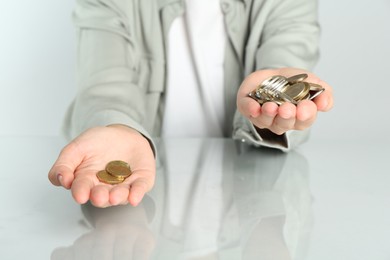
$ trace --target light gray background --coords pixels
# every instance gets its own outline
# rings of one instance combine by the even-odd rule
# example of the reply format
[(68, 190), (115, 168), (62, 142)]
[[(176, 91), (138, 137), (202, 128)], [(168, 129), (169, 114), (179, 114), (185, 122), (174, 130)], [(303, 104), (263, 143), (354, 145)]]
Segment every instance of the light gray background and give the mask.
[[(35, 1), (7, 1), (3, 3), (0, 12), (0, 30), (1, 34), (0, 47), (0, 135), (59, 135), (63, 116), (69, 103), (76, 92), (75, 75), (75, 37), (71, 19), (72, 1), (59, 1), (37, 0)], [(338, 138), (356, 140), (368, 138), (378, 140), (388, 137), (390, 132), (388, 100), (390, 96), (389, 72), (390, 49), (390, 0), (355, 1), (351, 0), (334, 1), (320, 0), (320, 21), (322, 26), (321, 59), (315, 71), (321, 78), (327, 81), (334, 87), (336, 104), (330, 113), (320, 113), (318, 120), (313, 128), (312, 137), (321, 139)]]

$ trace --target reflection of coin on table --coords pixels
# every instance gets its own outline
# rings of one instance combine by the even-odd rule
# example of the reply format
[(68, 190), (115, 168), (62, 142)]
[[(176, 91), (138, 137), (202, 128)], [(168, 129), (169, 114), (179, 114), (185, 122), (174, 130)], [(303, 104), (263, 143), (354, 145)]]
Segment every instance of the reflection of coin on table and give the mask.
[(123, 161), (117, 160), (109, 162), (106, 166), (105, 170), (101, 170), (96, 174), (98, 179), (102, 182), (108, 184), (113, 184), (111, 185), (122, 183), (126, 178), (130, 176), (132, 172), (131, 171), (129, 164)]
[(297, 105), (299, 101), (307, 99), (312, 100), (320, 94), (325, 90), (321, 85), (305, 81), (309, 75), (306, 74), (298, 74), (288, 78), (279, 75), (273, 76), (265, 80), (254, 90), (249, 93), (248, 96), (254, 99), (261, 105), (267, 102), (274, 102), (280, 105), (285, 102), (289, 102)]

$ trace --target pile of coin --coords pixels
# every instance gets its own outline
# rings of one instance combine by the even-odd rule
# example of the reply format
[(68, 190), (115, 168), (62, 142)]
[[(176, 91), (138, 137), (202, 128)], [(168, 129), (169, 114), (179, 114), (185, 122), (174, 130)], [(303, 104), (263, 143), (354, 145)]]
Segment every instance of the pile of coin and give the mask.
[(106, 166), (105, 169), (100, 171), (96, 174), (99, 181), (104, 182), (102, 183), (113, 184), (111, 185), (122, 183), (126, 178), (130, 176), (132, 172), (131, 171), (129, 164), (123, 161), (117, 160), (109, 162)]
[(269, 78), (264, 81), (254, 90), (247, 95), (255, 100), (261, 105), (267, 102), (274, 102), (280, 105), (285, 102), (289, 102), (297, 105), (299, 101), (306, 99), (313, 99), (324, 91), (325, 89), (320, 85), (304, 81), (309, 76), (306, 74), (298, 74), (288, 78), (280, 75), (273, 76)]

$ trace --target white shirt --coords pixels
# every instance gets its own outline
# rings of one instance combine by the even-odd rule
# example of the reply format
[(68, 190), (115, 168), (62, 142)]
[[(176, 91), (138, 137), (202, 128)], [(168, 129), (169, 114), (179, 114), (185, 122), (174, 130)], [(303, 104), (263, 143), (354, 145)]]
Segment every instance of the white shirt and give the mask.
[(224, 84), (223, 80), (224, 74), (223, 68), (225, 47), (227, 37), (224, 24), (224, 19), (219, 0), (186, 0), (185, 13), (173, 21), (168, 37), (168, 52), (167, 56), (168, 66), (168, 71), (165, 112), (163, 121), (162, 136), (169, 137), (219, 137), (223, 135), (222, 128), (225, 115), (224, 102)]
[[(224, 72), (223, 68), (226, 36), (223, 17), (219, 0), (185, 0), (185, 13), (173, 21), (168, 37), (168, 71), (165, 112), (163, 121), (162, 136), (169, 137), (219, 137), (223, 135), (224, 105)], [(220, 190), (222, 171), (221, 167), (222, 153), (214, 151), (205, 155), (203, 149), (194, 145), (183, 158), (177, 158), (186, 163), (180, 164), (187, 166), (197, 162), (199, 156), (204, 156), (207, 171), (212, 170), (213, 175), (208, 174), (197, 180), (198, 186), (194, 192), (201, 195), (188, 194), (188, 196), (194, 197), (192, 201), (197, 212), (202, 212), (205, 218), (189, 217), (180, 213), (188, 206), (186, 198), (179, 195), (182, 190), (192, 191), (193, 180), (192, 175), (181, 174), (180, 185), (170, 190), (171, 205), (177, 205), (169, 209), (172, 213), (170, 220), (174, 226), (186, 226), (192, 235), (185, 236), (183, 243), (183, 255), (192, 256), (206, 255), (217, 250), (216, 238), (219, 230), (221, 215), (220, 207), (210, 208), (206, 205), (199, 202), (204, 194), (208, 194), (214, 205), (221, 205), (222, 195)], [(177, 155), (176, 150), (181, 143), (170, 140), (166, 146), (167, 157)], [(168, 174), (183, 173), (182, 169), (176, 169), (168, 166)], [(210, 167), (216, 164), (220, 167)], [(208, 222), (201, 221), (207, 218)]]

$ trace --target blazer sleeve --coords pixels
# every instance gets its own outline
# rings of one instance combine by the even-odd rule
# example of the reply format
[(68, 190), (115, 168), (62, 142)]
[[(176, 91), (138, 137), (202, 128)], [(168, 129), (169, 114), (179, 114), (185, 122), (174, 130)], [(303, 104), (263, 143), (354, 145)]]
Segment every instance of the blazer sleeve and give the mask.
[(78, 0), (73, 15), (73, 19), (77, 31), (78, 59), (77, 63), (78, 91), (75, 98), (67, 112), (63, 128), (64, 133), (67, 138), (73, 138), (88, 128), (98, 126), (106, 126), (112, 124), (121, 124), (126, 125), (137, 130), (151, 141), (149, 134), (143, 125), (145, 119), (145, 90), (142, 86), (137, 68), (139, 63), (136, 53), (137, 46), (134, 40), (134, 29), (128, 18), (132, 11), (131, 1), (105, 0)]
[[(271, 1), (259, 1), (259, 5), (254, 4), (252, 12), (251, 29), (248, 42), (247, 51), (247, 60), (253, 53), (254, 58), (252, 67), (256, 70), (281, 68), (286, 67), (300, 68), (311, 71), (318, 60), (319, 54), (319, 42), (320, 28), (318, 22), (318, 5), (317, 0), (275, 0)], [(276, 148), (286, 151), (292, 149), (307, 140), (309, 135), (310, 130), (299, 131), (293, 130), (289, 131), (282, 135), (278, 135), (266, 130), (258, 131), (254, 125), (236, 110), (233, 127), (234, 138), (246, 141), (257, 146), (264, 146)]]

